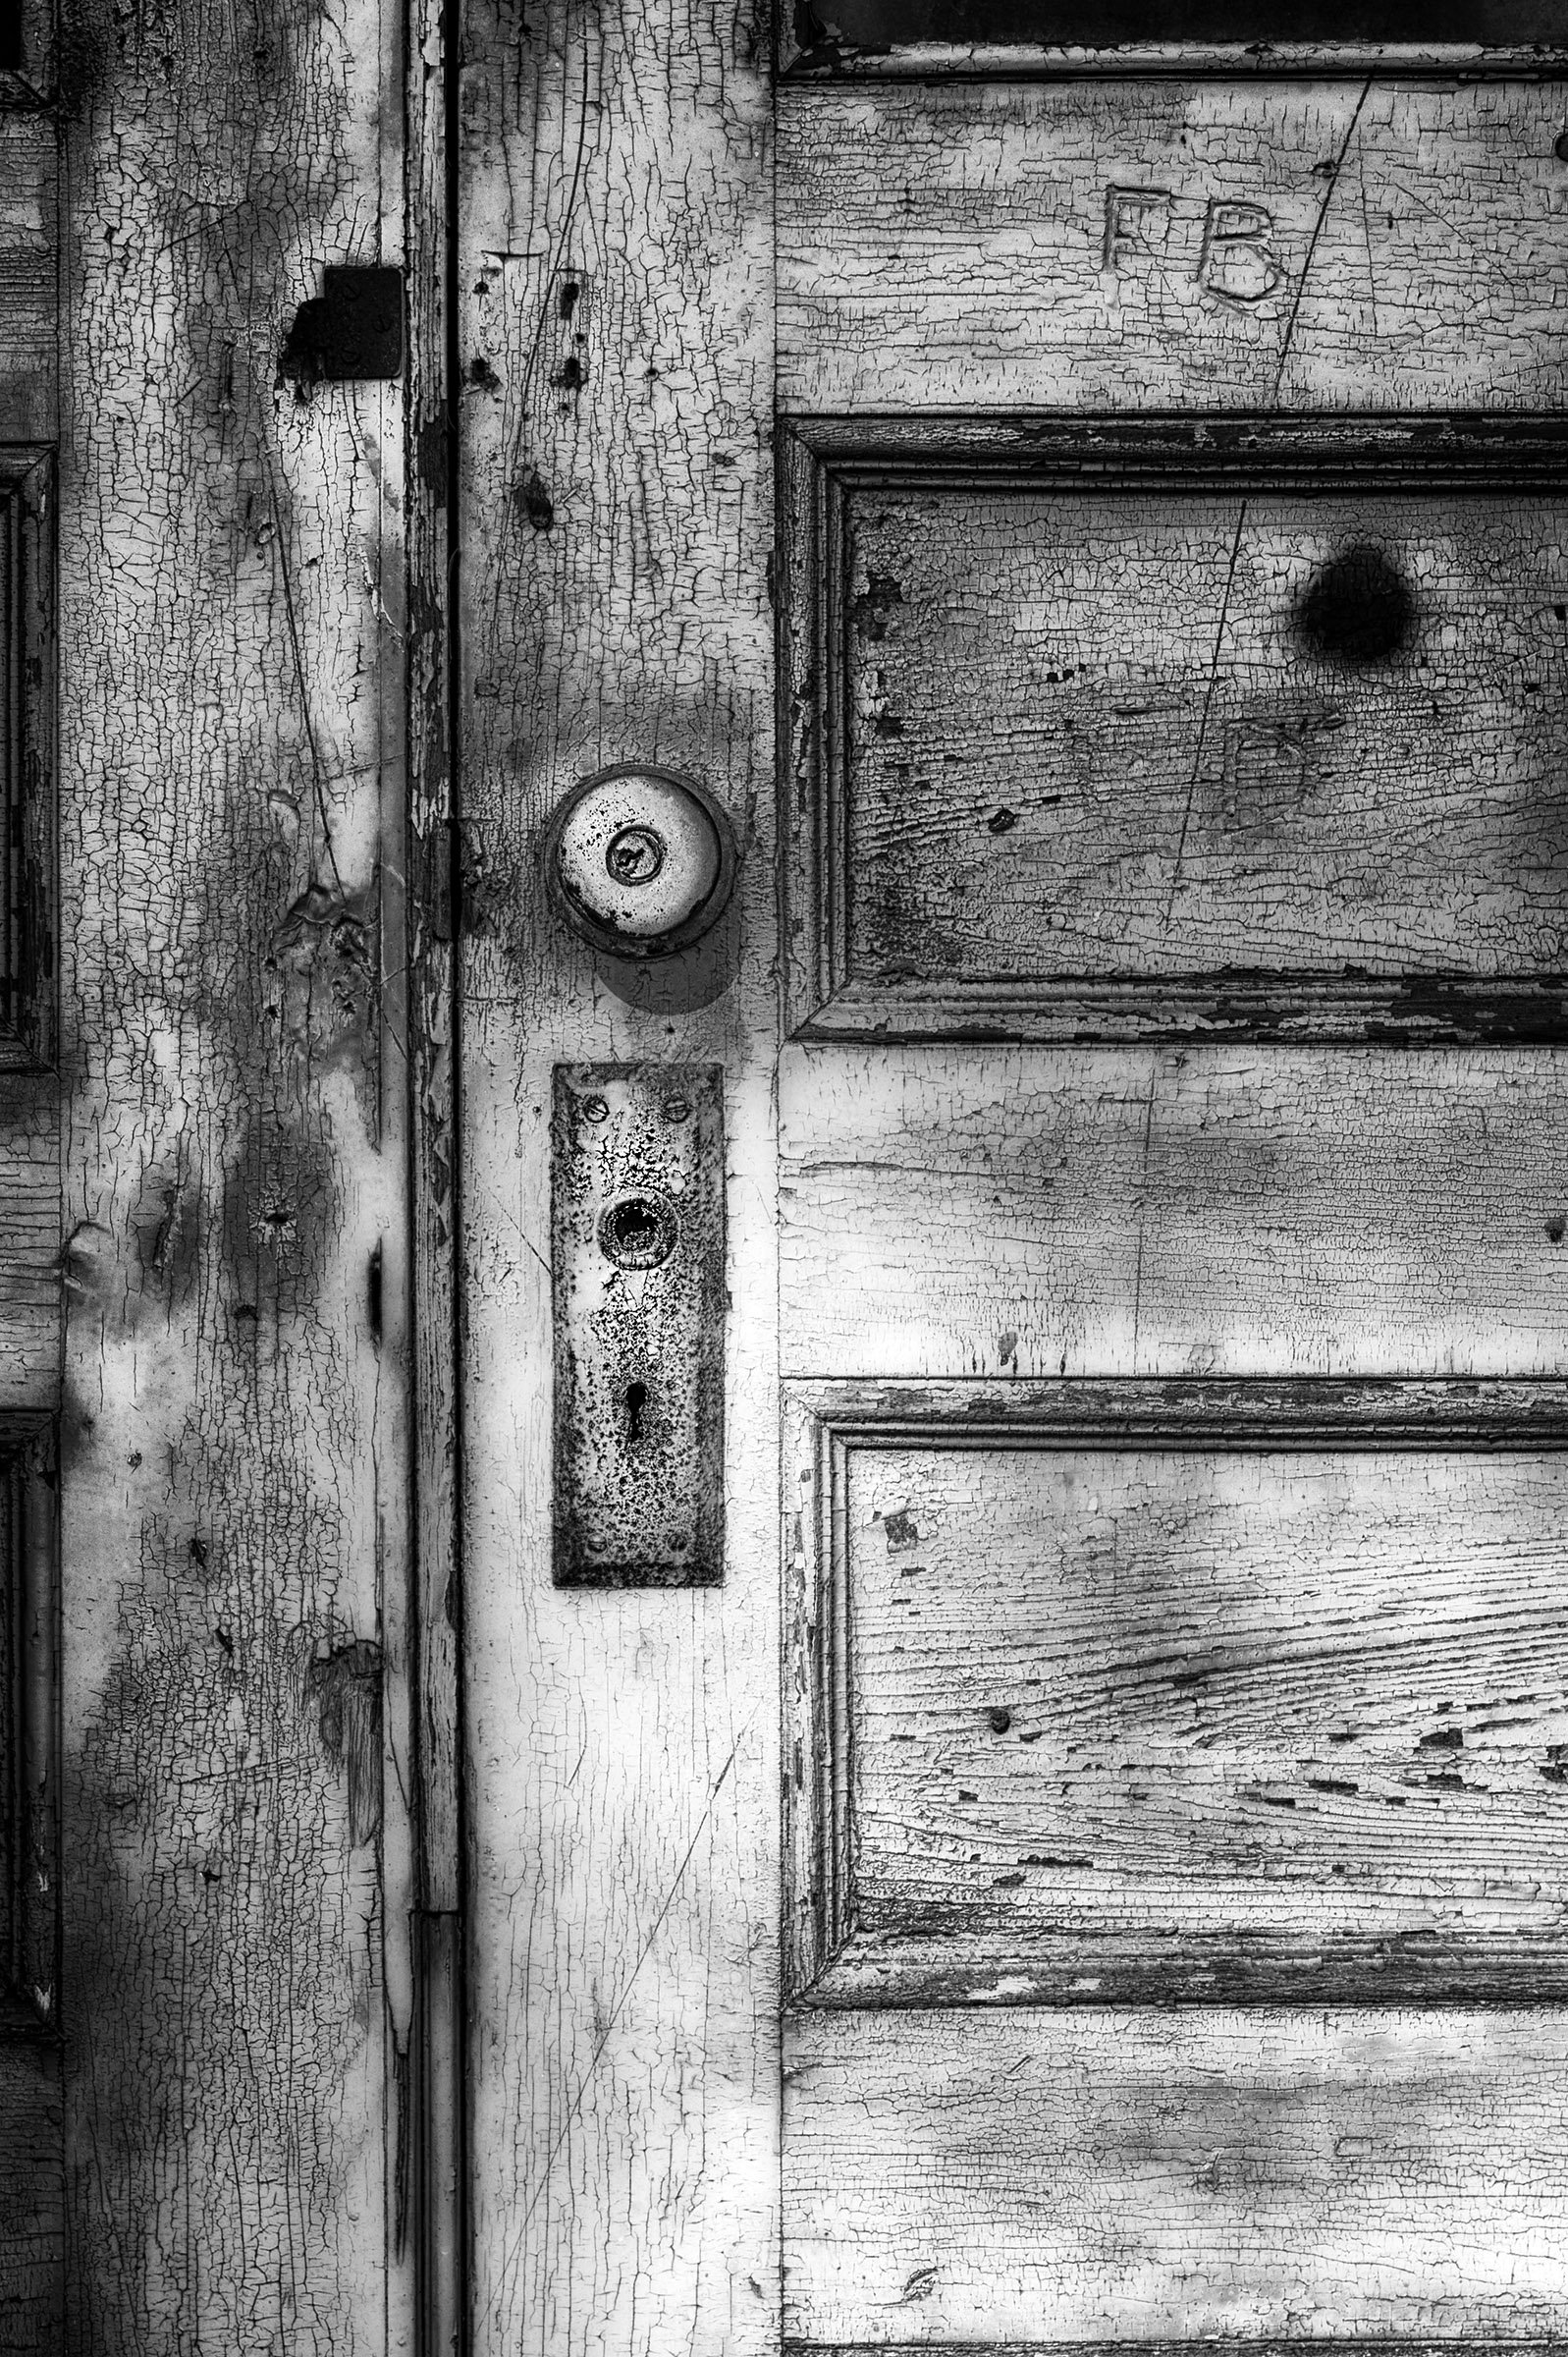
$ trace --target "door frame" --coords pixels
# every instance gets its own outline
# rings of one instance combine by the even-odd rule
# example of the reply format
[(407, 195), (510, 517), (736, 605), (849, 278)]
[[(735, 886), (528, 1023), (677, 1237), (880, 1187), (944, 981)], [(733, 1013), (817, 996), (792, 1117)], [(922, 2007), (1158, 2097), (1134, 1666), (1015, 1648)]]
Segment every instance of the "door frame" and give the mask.
[(460, 1362), (458, 1317), (460, 1207), (458, 921), (461, 874), (458, 832), (460, 671), (458, 642), (459, 486), (458, 161), (460, 16), (438, 0), (410, 0), (406, 19), (404, 147), (406, 236), (406, 571), (405, 906), (409, 1244), (407, 1319), (411, 1438), (408, 1704), (414, 1856), (410, 1936), (414, 2003), (396, 2174), (413, 2244), (417, 2357), (457, 2357), (469, 2344), (465, 2102), (465, 1815), (462, 1790)]

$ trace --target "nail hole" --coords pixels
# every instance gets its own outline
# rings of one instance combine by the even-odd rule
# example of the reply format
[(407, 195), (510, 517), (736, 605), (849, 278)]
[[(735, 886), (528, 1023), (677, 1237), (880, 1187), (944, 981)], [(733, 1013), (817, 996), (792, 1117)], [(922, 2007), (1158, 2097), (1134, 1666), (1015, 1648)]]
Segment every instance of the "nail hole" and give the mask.
[(581, 1101), (581, 1110), (584, 1120), (594, 1124), (601, 1123), (607, 1119), (609, 1109), (606, 1100), (598, 1096), (590, 1096)]
[(683, 1123), (689, 1116), (690, 1108), (688, 1100), (677, 1095), (667, 1098), (664, 1102), (662, 1109), (665, 1120), (673, 1124)]
[(987, 1716), (992, 1731), (1000, 1734), (1006, 1733), (1010, 1729), (1012, 1723), (1011, 1711), (1001, 1705), (991, 1709)]
[(1554, 143), (1554, 153), (1559, 160), (1568, 162), (1568, 130), (1564, 130), (1557, 137)]

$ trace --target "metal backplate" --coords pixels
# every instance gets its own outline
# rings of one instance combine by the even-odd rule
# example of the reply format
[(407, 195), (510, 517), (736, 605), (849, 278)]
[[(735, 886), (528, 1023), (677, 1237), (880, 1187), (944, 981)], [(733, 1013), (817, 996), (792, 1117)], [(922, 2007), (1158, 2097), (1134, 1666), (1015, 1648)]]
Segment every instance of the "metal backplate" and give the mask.
[(683, 1065), (588, 1065), (555, 1069), (552, 1136), (552, 1266), (554, 1313), (554, 1577), (560, 1585), (695, 1585), (720, 1580), (723, 1568), (724, 1480), (725, 1164), (721, 1067)]

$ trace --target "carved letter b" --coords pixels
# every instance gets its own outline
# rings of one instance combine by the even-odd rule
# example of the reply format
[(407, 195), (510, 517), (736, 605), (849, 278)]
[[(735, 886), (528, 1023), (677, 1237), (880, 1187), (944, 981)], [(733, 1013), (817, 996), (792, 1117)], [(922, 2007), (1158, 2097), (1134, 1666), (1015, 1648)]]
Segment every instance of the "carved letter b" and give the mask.
[(1245, 304), (1259, 303), (1272, 292), (1285, 274), (1274, 247), (1272, 216), (1262, 206), (1244, 201), (1212, 199), (1208, 205), (1197, 277), (1199, 286), (1222, 300)]

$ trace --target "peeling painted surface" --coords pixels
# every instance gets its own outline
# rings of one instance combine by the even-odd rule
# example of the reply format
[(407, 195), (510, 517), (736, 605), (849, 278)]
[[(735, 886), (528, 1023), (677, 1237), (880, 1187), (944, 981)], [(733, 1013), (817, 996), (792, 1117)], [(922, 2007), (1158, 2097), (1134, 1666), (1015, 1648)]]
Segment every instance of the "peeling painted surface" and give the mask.
[[(785, 2087), (785, 2199), (792, 2224), (787, 2326), (805, 2343), (936, 2345), (1224, 2335), (1245, 2343), (1309, 2332), (1316, 2347), (1363, 2331), (1437, 2333), (1456, 2312), (1502, 2338), (1555, 2330), (1567, 2249), (1558, 2117), (1568, 2051), (1561, 2011), (1237, 2010), (1210, 2007), (1054, 2015), (963, 2011), (804, 2014), (792, 2032)], [(935, 2271), (918, 2306), (904, 2298), (914, 2269)]]
[[(483, 882), (484, 925), (463, 943), (465, 1599), (473, 1840), (470, 2096), (476, 2357), (526, 2347), (592, 2357), (777, 2349), (777, 1431), (772, 1406), (773, 702), (769, 599), (771, 318), (769, 28), (762, 14), (712, 7), (526, 11), (509, 4), (469, 10), (464, 30), (462, 394), (465, 867)], [(722, 1065), (729, 1158), (725, 1580), (706, 1589), (556, 1588), (551, 1571), (549, 1132), (555, 1064)], [(745, 851), (727, 916), (690, 954), (641, 962), (590, 951), (550, 912), (539, 861), (544, 825), (577, 782), (619, 762), (681, 772), (715, 795)]]
[[(1564, 324), (1556, 293), (1568, 247), (1568, 170), (1554, 148), (1566, 115), (1561, 82), (1366, 81), (1342, 73), (1294, 82), (1190, 77), (976, 82), (955, 78), (842, 86), (784, 84), (780, 89), (780, 400), (792, 412), (1014, 409), (1555, 410), (1560, 403)], [(1236, 296), (1215, 278), (1215, 205), (1263, 215), (1273, 264)]]
[[(1561, 82), (1347, 73), (1117, 74), (1105, 56), (1030, 78), (994, 57), (851, 58), (809, 9), (794, 27), (811, 74), (778, 90), (780, 547), (790, 1042), (779, 1063), (782, 1353), (785, 1374), (785, 1915), (792, 2003), (784, 2020), (784, 2306), (795, 2348), (1559, 2333), (1564, 2323), (1562, 1974), (1561, 1398), (1538, 1433), (1520, 1377), (1561, 1378), (1563, 1084), (1557, 882), (1561, 588), (1552, 480), (1492, 504), (1440, 473), (1447, 412), (1483, 412), (1482, 437), (1559, 433), (1567, 192)], [(1408, 477), (1330, 481), (1325, 455), (1357, 432), (1411, 461)], [(1224, 471), (1291, 438), (1315, 452), (1292, 481)], [(1400, 1430), (1413, 1393), (1450, 1421), (1439, 1436)], [(1360, 1401), (1348, 1446), (1311, 1426)], [(1181, 441), (1220, 474), (1183, 480)], [(1306, 1428), (1264, 1434), (1282, 1401)]]
[(378, 1236), (402, 1219), (399, 1163), (382, 1157), (379, 989), (385, 696), (397, 587), (402, 410), (396, 386), (320, 386), (301, 404), (273, 381), (288, 324), (330, 261), (398, 258), (398, 168), (381, 84), (398, 67), (398, 14), (370, 2), (335, 16), (305, 5), (219, 19), (176, 4), (120, 16), (90, 0), (66, 12), (63, 71), (69, 216), (61, 478), (61, 823), (66, 1342), (64, 1375), (65, 2138), (73, 2346), (379, 2351), (388, 2331), (382, 2189), (386, 2076), (378, 1813), (383, 1517), (397, 1496), (395, 1378), (377, 1362), (362, 1273)]

